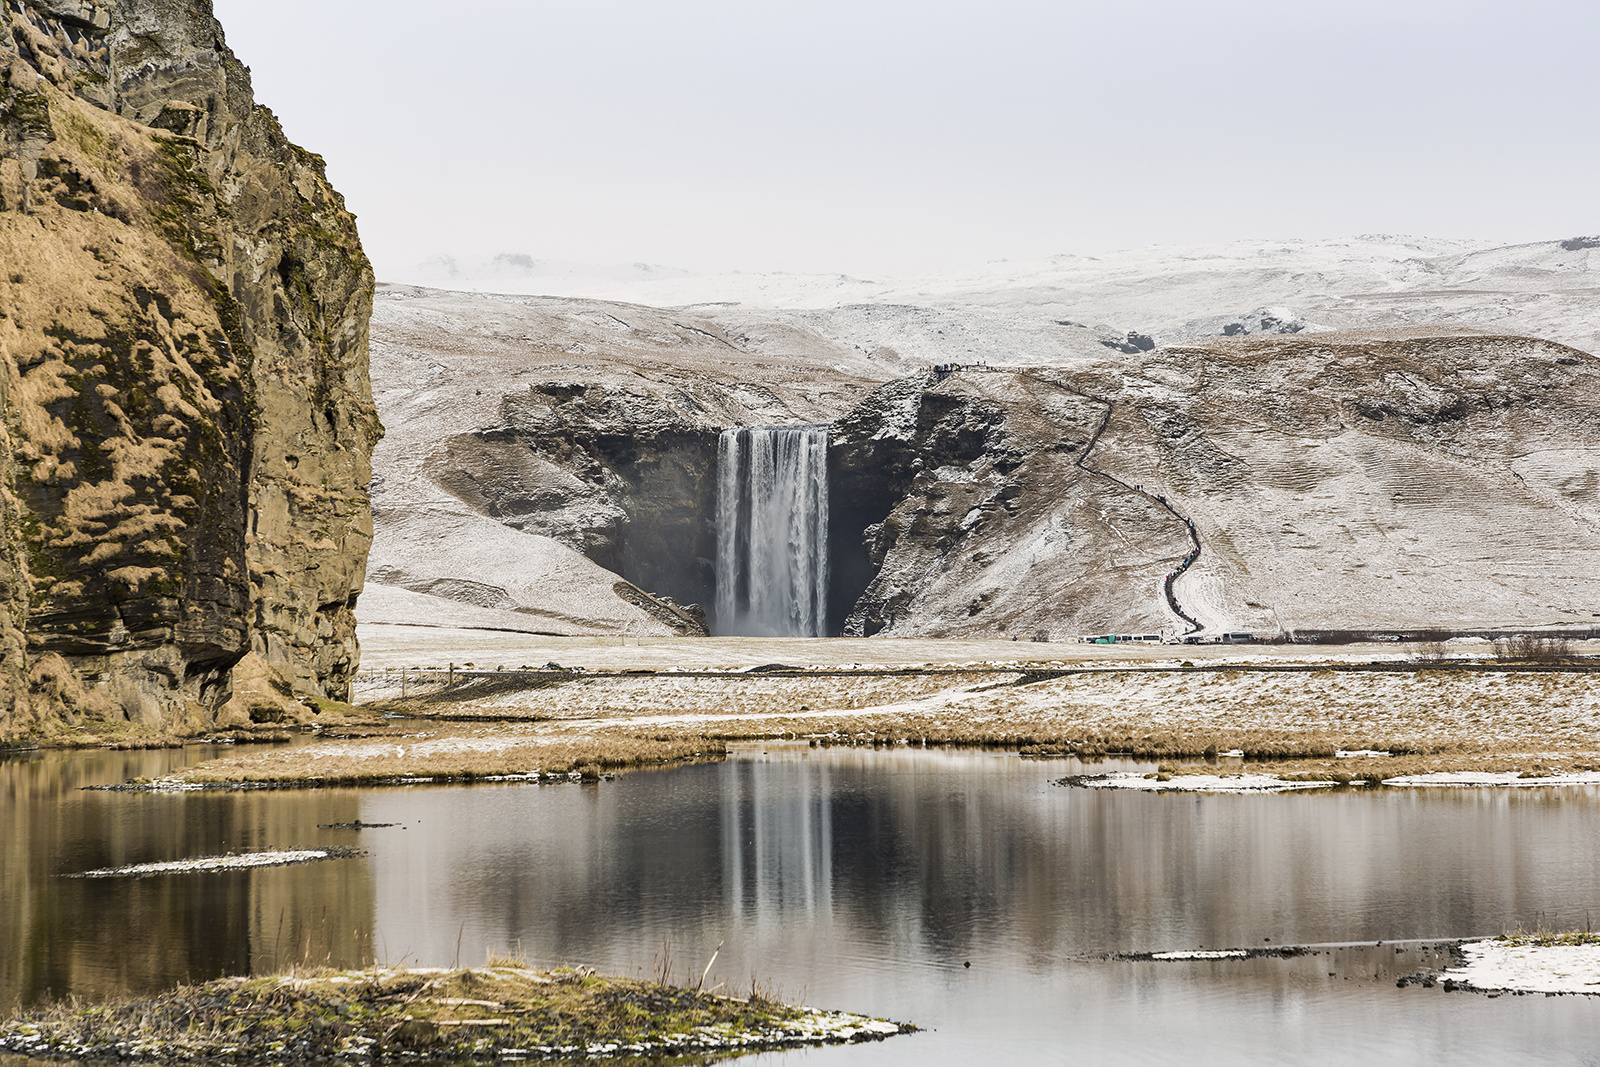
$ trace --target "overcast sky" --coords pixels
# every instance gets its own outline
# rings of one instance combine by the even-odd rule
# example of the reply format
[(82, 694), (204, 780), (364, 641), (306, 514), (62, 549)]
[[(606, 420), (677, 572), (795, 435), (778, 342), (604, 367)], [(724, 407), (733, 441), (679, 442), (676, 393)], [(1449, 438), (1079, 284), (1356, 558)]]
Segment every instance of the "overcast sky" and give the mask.
[(503, 251), (596, 263), (645, 261), (702, 270), (910, 272), (1155, 244), (1388, 233), (1517, 241), (1600, 233), (1600, 86), (1594, 69), (1600, 5), (1593, 0), (987, 0), (965, 4), (943, 0), (450, 0), (214, 0), (233, 50), (252, 68), (257, 99), (277, 111), (291, 139), (323, 156), (359, 221), (380, 278), (442, 251), (471, 256)]

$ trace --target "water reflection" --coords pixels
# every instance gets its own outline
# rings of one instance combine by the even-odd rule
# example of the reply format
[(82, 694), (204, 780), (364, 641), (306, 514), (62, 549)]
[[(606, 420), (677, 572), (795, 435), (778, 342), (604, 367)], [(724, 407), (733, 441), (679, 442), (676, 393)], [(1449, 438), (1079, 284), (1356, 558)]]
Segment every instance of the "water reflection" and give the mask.
[(1449, 792), (1238, 797), (1147, 796), (1066, 790), (1047, 784), (1074, 767), (971, 753), (815, 751), (768, 746), (730, 762), (586, 787), (453, 791), (447, 800), (417, 792), (368, 794), (363, 818), (406, 821), (418, 835), (403, 852), (372, 840), (377, 920), (386, 940), (434, 962), (516, 944), (535, 960), (647, 971), (669, 944), (682, 974), (696, 974), (721, 943), (714, 974), (743, 987), (753, 975), (816, 1001), (932, 1023), (940, 1029), (927, 1039), (815, 1054), (827, 1060), (973, 1062), (1003, 1049), (1018, 1062), (1051, 1062), (1085, 1050), (1123, 1062), (1168, 1062), (1177, 1048), (1195, 1062), (1334, 1060), (1384, 1054), (1483, 1063), (1536, 1046), (1558, 1062), (1582, 1055), (1595, 1006), (1575, 1001), (1504, 1001), (1394, 988), (1395, 978), (1422, 965), (1392, 945), (1299, 959), (1206, 964), (1105, 964), (1104, 953), (1173, 948), (1464, 936), (1558, 915), (1578, 919), (1592, 903), (1600, 867), (1594, 791)]
[(370, 942), (372, 893), (363, 864), (344, 863), (252, 872), (86, 880), (60, 876), (99, 867), (331, 843), (318, 823), (354, 818), (360, 803), (355, 793), (149, 795), (84, 791), (84, 787), (167, 773), (218, 754), (204, 746), (183, 749), (127, 752), (49, 753), (0, 762), (0, 1006), (75, 993), (88, 996), (163, 988), (184, 980), (285, 965), (309, 958), (352, 957)]
[[(1317, 1062), (1383, 1057), (1481, 1064), (1537, 1050), (1543, 1062), (1584, 1062), (1600, 1004), (1573, 998), (1485, 998), (1395, 987), (1395, 978), (1421, 966), (1417, 948), (1392, 941), (1492, 933), (1520, 923), (1585, 921), (1600, 885), (1599, 791), (1582, 789), (1228, 797), (1156, 796), (1062, 789), (1048, 782), (1079, 769), (1071, 762), (942, 751), (875, 752), (767, 745), (720, 764), (633, 774), (601, 784), (148, 797), (73, 792), (84, 773), (73, 756), (46, 773), (0, 764), (8, 814), (0, 940), (6, 996), (145, 987), (309, 956), (341, 963), (377, 958), (429, 965), (481, 962), (489, 952), (520, 951), (537, 963), (579, 962), (625, 973), (653, 971), (670, 955), (676, 976), (698, 975), (720, 943), (710, 981), (745, 989), (753, 978), (811, 1001), (935, 1025), (937, 1033), (874, 1046), (783, 1057), (785, 1061), (963, 1063), (1003, 1055), (1017, 1062), (1056, 1062), (1084, 1055), (1119, 1062)], [(248, 873), (86, 883), (48, 877), (85, 866), (318, 843), (361, 845), (368, 859)], [(1180, 964), (1104, 962), (1106, 953), (1269, 944), (1386, 941), (1294, 959)], [(316, 824), (359, 820), (398, 826), (357, 832), (318, 830)]]

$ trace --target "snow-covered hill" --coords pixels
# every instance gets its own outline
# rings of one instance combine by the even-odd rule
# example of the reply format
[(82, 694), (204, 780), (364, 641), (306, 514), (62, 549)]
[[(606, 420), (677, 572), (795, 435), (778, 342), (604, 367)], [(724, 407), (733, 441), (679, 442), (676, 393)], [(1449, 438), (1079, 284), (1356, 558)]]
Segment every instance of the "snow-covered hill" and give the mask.
[(1593, 352), (1600, 347), (1600, 239), (1583, 237), (1510, 246), (1382, 235), (1319, 241), (1250, 241), (1217, 246), (1148, 248), (1094, 256), (1061, 255), (1044, 261), (991, 263), (975, 269), (903, 278), (870, 279), (840, 275), (745, 274), (699, 275), (646, 264), (597, 267), (512, 256), (440, 268), (436, 261), (388, 280), (463, 291), (579, 297), (666, 307), (711, 303), (759, 309), (867, 351), (883, 346), (935, 363), (964, 358), (1028, 362), (1051, 361), (1078, 348), (1063, 332), (1087, 327), (1110, 339), (1138, 333), (1163, 343), (1217, 334), (1275, 332), (1298, 322), (1306, 331), (1447, 324), (1549, 339)]
[[(405, 590), (365, 600), (364, 621), (416, 621), (428, 600), (453, 602), (437, 616), (555, 632), (687, 632), (676, 603), (709, 602), (715, 546), (709, 476), (716, 433), (730, 425), (832, 421), (841, 444), (835, 464), (855, 471), (835, 502), (835, 624), (906, 636), (1187, 629), (1185, 614), (1211, 631), (1589, 626), (1600, 595), (1585, 563), (1600, 553), (1600, 363), (1600, 239), (1503, 246), (1372, 236), (1345, 241), (1266, 242), (1069, 257), (908, 279), (759, 275), (695, 276), (652, 267), (603, 270), (516, 260), (453, 269), (454, 292), (392, 284), (381, 289), (373, 322), (373, 386), (389, 436), (376, 452), (374, 582)], [(868, 394), (891, 381), (910, 422), (879, 424)], [(1192, 551), (1187, 518), (1203, 550), (1166, 597), (1163, 582)], [(463, 291), (475, 285), (584, 294), (532, 295)], [(925, 374), (947, 363), (980, 368), (978, 376)]]

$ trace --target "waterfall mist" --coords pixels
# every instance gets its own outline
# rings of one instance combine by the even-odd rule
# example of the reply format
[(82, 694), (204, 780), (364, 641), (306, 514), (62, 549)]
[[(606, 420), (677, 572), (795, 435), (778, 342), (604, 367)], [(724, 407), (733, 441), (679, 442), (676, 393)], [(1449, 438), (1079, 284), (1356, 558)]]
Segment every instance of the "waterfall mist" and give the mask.
[(828, 542), (827, 425), (738, 428), (722, 432), (718, 441), (716, 595), (714, 632), (719, 635), (780, 636), (827, 636)]

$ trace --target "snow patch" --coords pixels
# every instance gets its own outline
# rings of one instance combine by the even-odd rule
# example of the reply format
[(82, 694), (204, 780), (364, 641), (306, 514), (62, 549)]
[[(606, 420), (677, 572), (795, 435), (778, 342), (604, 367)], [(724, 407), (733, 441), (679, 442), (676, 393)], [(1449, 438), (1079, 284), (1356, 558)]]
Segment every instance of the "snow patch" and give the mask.
[(92, 870), (68, 876), (84, 878), (142, 877), (174, 873), (215, 872), (301, 864), (365, 854), (357, 850), (356, 849), (283, 850), (138, 864)]
[(1460, 948), (1468, 962), (1463, 966), (1446, 970), (1440, 977), (1485, 992), (1503, 991), (1600, 995), (1600, 944), (1578, 945), (1518, 944), (1497, 940), (1464, 943)]
[(1059, 784), (1098, 789), (1117, 789), (1156, 792), (1194, 792), (1239, 794), (1272, 793), (1331, 787), (1339, 783), (1328, 781), (1289, 781), (1272, 775), (1256, 774), (1226, 775), (1179, 775), (1167, 776), (1147, 775), (1134, 772), (1114, 772), (1102, 775), (1072, 776), (1060, 780)]
[(1517, 772), (1468, 772), (1439, 772), (1401, 776), (1384, 780), (1383, 785), (1390, 786), (1446, 787), (1478, 787), (1489, 786), (1508, 787), (1600, 785), (1600, 772), (1571, 772), (1524, 778)]

